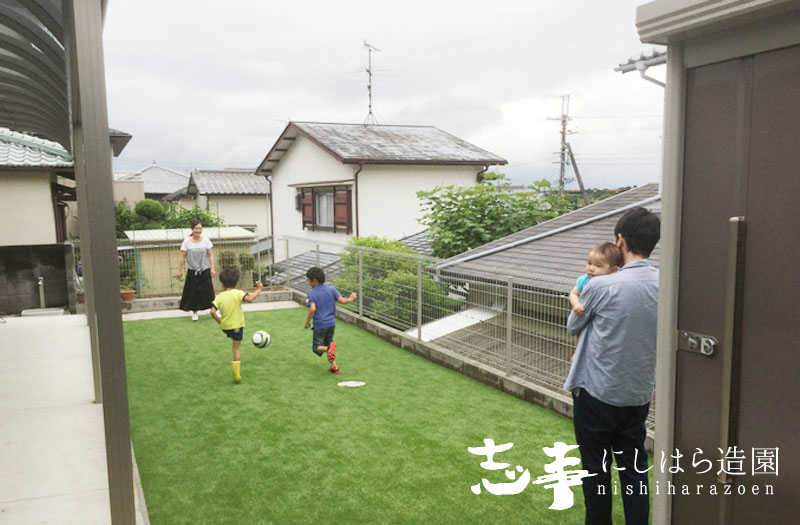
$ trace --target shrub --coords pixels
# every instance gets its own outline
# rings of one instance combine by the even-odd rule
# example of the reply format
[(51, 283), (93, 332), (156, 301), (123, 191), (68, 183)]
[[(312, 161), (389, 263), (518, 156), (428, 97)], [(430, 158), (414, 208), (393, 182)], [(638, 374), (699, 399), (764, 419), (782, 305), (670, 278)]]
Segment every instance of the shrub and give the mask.
[[(400, 254), (413, 254), (413, 251), (402, 246), (400, 242), (372, 236), (372, 237), (353, 238), (349, 241), (350, 246), (340, 253), (340, 263), (344, 268), (343, 272), (334, 278), (334, 285), (344, 296), (352, 291), (359, 292), (359, 251), (362, 255), (363, 297), (364, 315), (401, 330), (407, 330), (417, 324), (417, 260)], [(446, 286), (441, 286), (425, 271), (423, 266), (422, 284), (423, 294), (423, 323), (441, 317), (458, 310), (461, 301), (449, 298)], [(352, 311), (358, 311), (358, 303), (354, 302), (344, 307)], [(368, 248), (383, 250), (379, 252)]]

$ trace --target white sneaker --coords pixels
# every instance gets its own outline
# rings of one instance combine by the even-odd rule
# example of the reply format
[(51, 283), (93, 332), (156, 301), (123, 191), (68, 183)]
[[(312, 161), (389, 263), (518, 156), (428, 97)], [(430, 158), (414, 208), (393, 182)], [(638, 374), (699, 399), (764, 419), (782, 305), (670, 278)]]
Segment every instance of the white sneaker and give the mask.
[(197, 313), (193, 313), (192, 316), (192, 321), (198, 321), (199, 319), (199, 317)]

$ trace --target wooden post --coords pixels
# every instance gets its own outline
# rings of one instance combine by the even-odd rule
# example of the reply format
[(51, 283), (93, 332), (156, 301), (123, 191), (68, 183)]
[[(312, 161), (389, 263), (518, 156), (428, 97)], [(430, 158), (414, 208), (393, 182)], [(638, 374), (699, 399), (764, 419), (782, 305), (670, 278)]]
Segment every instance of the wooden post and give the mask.
[[(82, 259), (89, 266), (92, 309), (90, 320), (96, 327), (96, 338), (99, 354), (111, 518), (113, 524), (135, 524), (133, 477), (124, 347), (119, 290), (119, 273), (112, 270), (118, 268), (112, 183), (111, 148), (109, 140), (102, 37), (102, 3), (95, 0), (68, 0), (64, 2), (65, 28), (65, 46), (67, 53), (73, 139), (72, 149), (78, 198), (85, 198), (80, 215), (82, 238)], [(88, 207), (88, 188), (91, 188), (92, 205)]]

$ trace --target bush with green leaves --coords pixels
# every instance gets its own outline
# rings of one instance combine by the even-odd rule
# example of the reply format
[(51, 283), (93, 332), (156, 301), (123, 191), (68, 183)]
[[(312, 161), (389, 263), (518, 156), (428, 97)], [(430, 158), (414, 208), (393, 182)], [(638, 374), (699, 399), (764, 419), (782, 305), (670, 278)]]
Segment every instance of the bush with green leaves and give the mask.
[(225, 226), (224, 220), (213, 211), (202, 208), (196, 204), (190, 208), (185, 208), (176, 203), (170, 202), (165, 202), (166, 216), (164, 220), (164, 228), (186, 228), (190, 227), (190, 222), (196, 218), (200, 219), (204, 227), (208, 227)]
[(509, 192), (510, 181), (502, 174), (487, 172), (481, 183), (469, 187), (453, 186), (437, 187), (429, 191), (418, 191), (417, 196), (421, 199), (424, 216), (419, 221), (428, 227), (435, 256), (445, 258), (454, 256), (555, 217), (570, 210), (569, 202), (557, 193), (550, 191), (551, 185), (547, 180), (537, 181), (524, 192)]
[[(361, 255), (364, 315), (400, 330), (406, 330), (417, 325), (418, 263), (417, 258), (402, 254), (414, 254), (413, 250), (404, 247), (400, 242), (374, 236), (351, 238), (348, 248), (339, 254), (344, 271), (335, 277), (333, 284), (343, 295), (359, 291), (359, 251)], [(448, 297), (447, 285), (440, 285), (426, 270), (426, 265), (423, 261), (422, 286), (423, 297), (422, 320), (423, 324), (458, 310), (462, 301)], [(358, 301), (346, 306), (350, 311), (358, 311)]]

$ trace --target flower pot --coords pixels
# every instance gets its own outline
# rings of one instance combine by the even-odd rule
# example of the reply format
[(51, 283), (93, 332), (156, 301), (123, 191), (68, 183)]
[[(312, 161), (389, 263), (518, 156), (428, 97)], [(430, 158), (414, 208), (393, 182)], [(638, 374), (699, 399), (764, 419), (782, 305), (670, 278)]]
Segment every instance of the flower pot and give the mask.
[(120, 289), (120, 294), (122, 301), (131, 301), (135, 295), (136, 291), (131, 289)]

